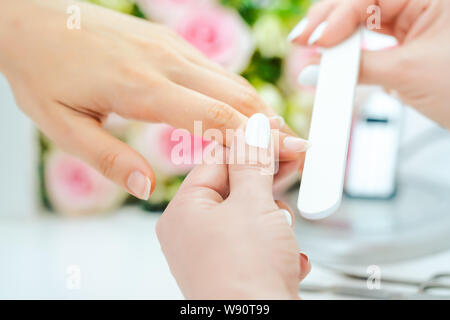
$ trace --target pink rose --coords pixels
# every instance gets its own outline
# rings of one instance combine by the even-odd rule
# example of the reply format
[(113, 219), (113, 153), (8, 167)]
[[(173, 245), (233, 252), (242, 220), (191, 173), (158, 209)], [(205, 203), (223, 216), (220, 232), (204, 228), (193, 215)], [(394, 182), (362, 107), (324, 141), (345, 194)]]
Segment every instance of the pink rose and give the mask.
[(171, 24), (175, 31), (209, 58), (215, 62), (220, 64), (229, 70), (238, 73), (244, 70), (247, 66), (253, 53), (254, 47), (249, 27), (246, 24), (235, 11), (219, 7), (207, 7), (193, 10), (173, 21)]
[(171, 176), (174, 175), (182, 175), (188, 173), (194, 167), (196, 159), (201, 161), (203, 150), (210, 142), (204, 140), (200, 137), (194, 136), (185, 130), (177, 129), (165, 124), (149, 124), (143, 126), (136, 135), (132, 136), (129, 143), (147, 159), (157, 175)]
[(84, 162), (61, 151), (52, 151), (46, 159), (45, 168), (45, 186), (50, 201), (55, 211), (68, 215), (82, 215), (109, 210), (118, 207), (123, 201), (126, 195), (122, 189), (107, 179)]
[(183, 15), (187, 12), (210, 5), (217, 3), (215, 0), (136, 0), (136, 2), (144, 13), (152, 20), (163, 23), (168, 23), (173, 20), (175, 20), (179, 17)]

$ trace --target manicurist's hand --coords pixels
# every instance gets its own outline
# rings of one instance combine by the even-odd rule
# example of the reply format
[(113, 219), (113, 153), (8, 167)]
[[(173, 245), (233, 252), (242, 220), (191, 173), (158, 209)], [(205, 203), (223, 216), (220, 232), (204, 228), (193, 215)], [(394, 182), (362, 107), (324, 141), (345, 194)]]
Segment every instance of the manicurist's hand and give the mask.
[[(272, 193), (273, 176), (270, 172), (269, 160), (273, 155), (272, 148), (264, 149), (265, 130), (257, 129), (265, 126), (254, 125), (256, 115), (248, 120), (245, 143), (242, 135), (236, 134), (235, 142), (228, 153), (222, 146), (217, 146), (210, 158), (215, 160), (195, 168), (188, 176), (158, 222), (156, 230), (163, 251), (173, 274), (185, 297), (189, 299), (298, 299), (298, 284), (306, 276), (310, 269), (308, 259), (304, 254), (300, 254), (292, 227), (293, 216), (282, 203), (275, 202)], [(258, 147), (248, 145), (249, 141), (257, 142)], [(216, 159), (228, 159), (222, 162)]]
[[(155, 184), (155, 178), (151, 168), (144, 158), (128, 146), (103, 130), (102, 123), (108, 114), (114, 112), (126, 118), (154, 122), (164, 122), (176, 127), (193, 130), (195, 120), (201, 120), (203, 129), (216, 128), (225, 133), (226, 128), (236, 128), (246, 121), (248, 115), (258, 112), (273, 114), (261, 101), (252, 87), (242, 78), (227, 71), (213, 63), (167, 28), (102, 8), (77, 1), (53, 0), (0, 0), (0, 71), (7, 77), (13, 90), (18, 104), (59, 147), (80, 157), (138, 198), (147, 199)], [(285, 160), (299, 159), (302, 155), (302, 140), (298, 139), (282, 148), (280, 157)], [(80, 8), (80, 29), (67, 28), (68, 7), (75, 4)]]
[[(396, 91), (404, 102), (414, 107), (422, 113), (445, 127), (450, 129), (450, 1), (436, 0), (323, 0), (314, 5), (310, 10), (306, 19), (302, 20), (290, 35), (290, 39), (297, 45), (314, 45), (325, 47), (336, 45), (354, 32), (357, 27), (370, 19), (369, 24), (377, 23), (374, 19), (375, 10), (369, 6), (378, 5), (381, 21), (381, 29), (375, 31), (385, 33), (396, 37), (400, 44), (397, 48), (377, 52), (371, 51), (364, 52), (361, 63), (360, 80), (363, 83), (383, 85), (386, 89)], [(307, 82), (317, 71), (317, 67), (306, 67), (298, 79)]]

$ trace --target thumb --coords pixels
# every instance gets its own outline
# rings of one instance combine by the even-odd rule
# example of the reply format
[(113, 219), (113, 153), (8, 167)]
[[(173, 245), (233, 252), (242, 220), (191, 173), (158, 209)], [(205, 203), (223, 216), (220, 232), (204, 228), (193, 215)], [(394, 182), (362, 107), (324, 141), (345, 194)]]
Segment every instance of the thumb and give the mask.
[[(362, 51), (359, 75), (359, 83), (366, 84), (380, 85), (389, 89), (396, 89), (399, 83), (399, 77), (402, 72), (400, 65), (402, 51), (401, 47), (377, 51)], [(320, 65), (314, 64), (309, 64), (303, 68), (298, 77), (298, 83), (302, 86), (316, 86), (319, 75)]]
[(65, 108), (54, 108), (54, 110), (60, 110), (53, 116), (57, 116), (58, 121), (52, 121), (57, 125), (47, 132), (48, 136), (54, 140), (56, 144), (64, 150), (77, 156), (89, 164), (109, 179), (121, 186), (134, 196), (147, 201), (155, 185), (155, 179), (153, 171), (147, 162), (140, 154), (123, 142), (106, 132), (98, 121), (88, 116), (82, 115), (75, 111)]
[(374, 84), (383, 86), (389, 89), (394, 89), (399, 83), (399, 76), (402, 71), (399, 66), (399, 62), (401, 58), (402, 51), (402, 47), (395, 48), (377, 51), (362, 51), (359, 79), (359, 82), (365, 84)]
[[(265, 202), (269, 199), (273, 201), (272, 188), (273, 180), (273, 176), (275, 169), (275, 154), (277, 154), (276, 146), (274, 142), (279, 140), (271, 136), (271, 131), (269, 119), (261, 113), (257, 113), (248, 119), (245, 132), (241, 128), (236, 131), (230, 150), (229, 157), (229, 173), (230, 197), (238, 197), (243, 198), (247, 201), (261, 200)], [(274, 133), (278, 132), (274, 130)]]

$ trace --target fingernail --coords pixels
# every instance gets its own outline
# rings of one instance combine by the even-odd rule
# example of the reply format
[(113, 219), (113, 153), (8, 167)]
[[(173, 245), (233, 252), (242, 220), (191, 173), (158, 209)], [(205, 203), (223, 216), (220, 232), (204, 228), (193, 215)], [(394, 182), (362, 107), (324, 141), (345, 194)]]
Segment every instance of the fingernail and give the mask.
[(290, 137), (286, 137), (283, 141), (284, 146), (288, 149), (295, 152), (303, 152), (307, 150), (310, 146), (310, 144), (308, 141), (298, 138), (288, 136)]
[(287, 38), (289, 40), (287, 41), (292, 41), (297, 38), (303, 33), (306, 28), (308, 23), (308, 19), (306, 18), (304, 18), (292, 29)]
[(132, 194), (138, 198), (144, 200), (148, 200), (150, 195), (151, 186), (151, 182), (150, 179), (138, 171), (134, 171), (129, 176), (127, 181), (127, 185)]
[(297, 82), (302, 86), (316, 86), (318, 80), (319, 70), (319, 65), (310, 65), (308, 66), (302, 70), (298, 77)]
[(245, 132), (245, 140), (248, 145), (252, 146), (266, 149), (269, 147), (270, 139), (270, 126), (269, 119), (265, 115), (260, 113), (256, 113), (248, 119)]
[(325, 21), (318, 25), (317, 27), (311, 35), (308, 41), (308, 45), (312, 45), (318, 41), (321, 37), (327, 26), (328, 22)]
[(290, 227), (291, 225), (292, 227), (292, 217), (289, 211), (284, 209), (280, 210), (283, 212), (287, 221)]
[(300, 255), (308, 262), (309, 262), (309, 258), (305, 253), (301, 252), (300, 251)]
[(272, 130), (273, 129), (281, 129), (285, 124), (284, 118), (280, 116), (274, 116), (270, 118), (269, 118)]

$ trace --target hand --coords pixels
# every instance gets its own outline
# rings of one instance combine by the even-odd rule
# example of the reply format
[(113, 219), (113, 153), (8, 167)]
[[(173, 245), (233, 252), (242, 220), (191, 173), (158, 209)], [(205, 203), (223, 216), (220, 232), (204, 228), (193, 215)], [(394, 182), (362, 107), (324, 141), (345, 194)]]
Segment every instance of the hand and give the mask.
[[(373, 12), (367, 10), (369, 6), (377, 4), (381, 11), (381, 29), (377, 31), (396, 37), (400, 44), (397, 48), (380, 51), (368, 51), (363, 53), (361, 62), (360, 77), (360, 82), (370, 84), (378, 84), (383, 86), (387, 89), (396, 91), (402, 100), (433, 120), (445, 127), (450, 128), (450, 40), (450, 2), (437, 0), (325, 0), (318, 3), (311, 8), (306, 21), (291, 33), (290, 38), (295, 43), (301, 45), (313, 44), (318, 46), (327, 47), (336, 45), (350, 35), (362, 23), (364, 24)], [(328, 22), (321, 35), (317, 32), (312, 36), (317, 27), (324, 21)], [(318, 62), (318, 58), (312, 59), (311, 63)]]
[[(172, 272), (186, 298), (191, 299), (298, 299), (298, 283), (306, 276), (310, 269), (308, 259), (304, 254), (300, 254), (292, 227), (294, 217), (282, 203), (274, 201), (272, 194), (273, 176), (262, 171), (265, 167), (261, 161), (255, 164), (250, 164), (248, 153), (258, 151), (256, 147), (247, 146), (245, 155), (239, 154), (241, 144), (235, 142), (223, 164), (203, 164), (193, 169), (186, 179), (158, 222), (156, 229), (161, 246)], [(217, 146), (214, 152), (222, 157), (225, 153), (222, 146)], [(226, 164), (233, 158), (235, 164)], [(235, 159), (244, 159), (240, 163)]]
[[(107, 115), (113, 112), (126, 118), (152, 122), (164, 122), (173, 126), (193, 131), (194, 120), (202, 120), (203, 129), (219, 128), (225, 136), (225, 129), (239, 127), (252, 113), (261, 112), (274, 115), (273, 111), (265, 106), (248, 82), (213, 63), (171, 31), (161, 26), (85, 3), (68, 1), (29, 0), (2, 1), (2, 9), (0, 13), (0, 69), (8, 79), (13, 90), (18, 104), (59, 147), (80, 157), (113, 181), (122, 186), (138, 198), (147, 199), (155, 184), (155, 178), (151, 168), (145, 159), (134, 150), (105, 131), (101, 125)], [(81, 30), (71, 30), (66, 27), (67, 18), (66, 9), (71, 3), (81, 7)], [(285, 160), (299, 159), (302, 153), (283, 148), (280, 157)]]

